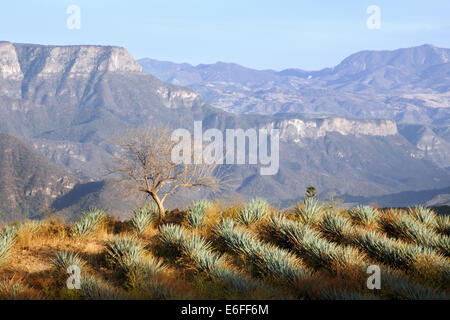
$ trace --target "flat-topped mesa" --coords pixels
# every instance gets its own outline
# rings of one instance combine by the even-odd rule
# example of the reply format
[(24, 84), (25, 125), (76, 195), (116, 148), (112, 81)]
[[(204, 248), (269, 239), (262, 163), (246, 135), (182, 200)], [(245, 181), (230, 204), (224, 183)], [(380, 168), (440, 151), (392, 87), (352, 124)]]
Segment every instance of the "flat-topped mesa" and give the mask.
[(356, 120), (339, 117), (332, 118), (308, 120), (294, 119), (282, 120), (272, 123), (267, 126), (269, 128), (276, 128), (280, 129), (280, 140), (298, 142), (304, 138), (309, 138), (316, 139), (327, 135), (327, 133), (338, 133), (345, 136), (349, 135), (362, 136), (386, 136), (397, 135), (398, 131), (396, 123), (391, 120)]
[(53, 73), (87, 74), (93, 72), (143, 72), (140, 66), (134, 59), (124, 48), (108, 46), (45, 46), (22, 44), (14, 44), (18, 52), (19, 60), (25, 62), (20, 65), (25, 73), (26, 66), (37, 59), (41, 63), (40, 74)]
[(14, 44), (7, 42), (0, 42), (0, 77), (7, 78), (13, 80), (21, 80), (24, 75), (43, 76), (60, 73), (72, 76), (88, 74), (92, 72), (133, 72), (142, 73), (141, 67), (126, 49), (120, 47), (108, 46), (48, 46), (29, 44)]

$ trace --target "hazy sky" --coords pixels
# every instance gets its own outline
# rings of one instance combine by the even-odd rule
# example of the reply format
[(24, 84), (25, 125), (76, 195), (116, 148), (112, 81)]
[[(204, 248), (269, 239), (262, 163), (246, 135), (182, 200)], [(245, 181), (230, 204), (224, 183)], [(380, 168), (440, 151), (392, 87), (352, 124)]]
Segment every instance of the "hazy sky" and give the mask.
[[(296, 0), (152, 0), (148, 1), (124, 0), (2, 0), (0, 7), (0, 40), (15, 42), (50, 44), (95, 44), (124, 46), (137, 58), (147, 57), (178, 62), (201, 63), (212, 63), (217, 61), (232, 62), (259, 69), (269, 68), (278, 69), (293, 67), (311, 70), (335, 65), (348, 55), (361, 50), (393, 49), (430, 43), (437, 46), (450, 48), (450, 0), (375, 0), (371, 1), (359, 0), (312, 0), (308, 1)], [(377, 5), (381, 10), (381, 30), (369, 30), (365, 23), (370, 16), (366, 11), (369, 5)], [(81, 11), (81, 29), (67, 29), (67, 8), (71, 5), (77, 5)]]

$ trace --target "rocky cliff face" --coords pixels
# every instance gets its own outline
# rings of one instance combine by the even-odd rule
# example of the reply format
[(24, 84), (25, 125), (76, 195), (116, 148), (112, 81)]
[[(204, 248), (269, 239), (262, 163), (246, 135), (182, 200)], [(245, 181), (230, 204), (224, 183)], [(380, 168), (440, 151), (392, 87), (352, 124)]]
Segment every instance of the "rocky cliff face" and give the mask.
[[(64, 73), (70, 76), (85, 75), (94, 72), (143, 72), (140, 66), (134, 59), (124, 48), (116, 47), (94, 46), (47, 46), (23, 44), (6, 44), (11, 56), (17, 55), (17, 63), (20, 63), (20, 69), (23, 74), (32, 74), (43, 77), (47, 74)], [(39, 61), (39, 66), (34, 63)]]
[(393, 136), (398, 134), (397, 126), (395, 122), (390, 120), (352, 120), (340, 117), (335, 118), (317, 119), (311, 120), (293, 119), (283, 120), (271, 123), (265, 127), (269, 129), (275, 128), (280, 129), (280, 139), (287, 141), (299, 142), (305, 138), (317, 139), (325, 136), (329, 133), (337, 133), (343, 136), (351, 135), (356, 136), (371, 136), (380, 137)]
[[(0, 121), (0, 127), (3, 131), (29, 137), (41, 138), (43, 134), (50, 134), (55, 130), (66, 131), (64, 140), (73, 133), (66, 133), (72, 127), (94, 122), (108, 113), (109, 120), (115, 122), (114, 128), (125, 118), (134, 122), (133, 126), (147, 122), (167, 108), (173, 109), (201, 107), (204, 103), (192, 90), (167, 84), (142, 72), (141, 67), (124, 48), (106, 46), (47, 46), (1, 42), (0, 47), (0, 112), (5, 116)], [(95, 134), (91, 134), (87, 139), (95, 139)], [(75, 135), (80, 134), (77, 128)], [(98, 124), (104, 127), (104, 122)], [(29, 125), (30, 120), (33, 124)]]
[(15, 90), (1, 90), (2, 94), (10, 97), (17, 98), (21, 88), (20, 84), (24, 80), (29, 83), (34, 79), (46, 79), (56, 76), (60, 80), (81, 77), (87, 78), (97, 73), (114, 72), (141, 72), (142, 70), (140, 66), (124, 48), (114, 47), (88, 46), (42, 46), (36, 45), (14, 44), (7, 42), (0, 42), (0, 77), (4, 80), (11, 82), (11, 86), (16, 82)]
[(434, 127), (436, 128), (420, 125), (400, 125), (400, 133), (408, 139), (416, 148), (413, 154), (414, 158), (426, 159), (431, 161), (443, 168), (450, 168), (450, 135), (446, 134), (450, 131), (449, 127)]
[(0, 75), (2, 79), (6, 79), (14, 81), (19, 81), (23, 79), (23, 74), (20, 66), (18, 57), (14, 45), (8, 42), (0, 42)]
[[(86, 102), (96, 89), (102, 77), (142, 77), (148, 81), (149, 77), (142, 72), (142, 68), (124, 48), (107, 46), (48, 46), (24, 44), (14, 44), (7, 42), (0, 42), (0, 92), (3, 98), (24, 99), (35, 104), (64, 103), (75, 103)], [(177, 108), (180, 104), (184, 107), (192, 106), (200, 100), (193, 91), (184, 89), (179, 87), (169, 86), (161, 82), (159, 89), (155, 92), (166, 107)], [(28, 109), (27, 103), (15, 103), (15, 109)], [(152, 79), (156, 84), (156, 79)]]

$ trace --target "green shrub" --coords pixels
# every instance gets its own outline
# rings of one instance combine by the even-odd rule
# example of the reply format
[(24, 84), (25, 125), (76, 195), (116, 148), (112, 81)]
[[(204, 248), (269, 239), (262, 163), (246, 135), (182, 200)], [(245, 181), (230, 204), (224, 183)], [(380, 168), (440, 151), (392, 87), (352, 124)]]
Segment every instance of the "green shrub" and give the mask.
[(9, 261), (13, 247), (15, 244), (17, 240), (17, 228), (15, 227), (8, 227), (1, 232), (0, 233), (0, 268), (4, 265)]
[(359, 230), (350, 226), (347, 219), (328, 214), (319, 225), (321, 232), (334, 241), (357, 247), (365, 252), (371, 258), (396, 268), (416, 272), (416, 263), (421, 259), (427, 259), (434, 264), (436, 268), (435, 273), (444, 279), (448, 278), (447, 264), (445, 258), (436, 253), (433, 249), (423, 247), (417, 244), (405, 243), (392, 238), (388, 238), (379, 232), (373, 231), (368, 232), (364, 230)]
[(206, 216), (206, 211), (210, 206), (211, 205), (209, 201), (201, 200), (193, 203), (189, 209), (188, 212), (187, 218), (187, 222), (191, 227), (196, 228), (202, 226), (205, 220)]
[(321, 233), (325, 235), (325, 237), (335, 242), (342, 244), (352, 244), (354, 236), (356, 232), (354, 227), (353, 227), (348, 219), (338, 216), (332, 213), (327, 213), (324, 217), (322, 221), (319, 222), (318, 226)]
[(106, 218), (106, 214), (105, 212), (95, 208), (90, 208), (88, 211), (84, 212), (80, 219), (72, 228), (72, 237), (81, 237), (91, 235), (97, 232), (100, 228), (104, 222)]
[(368, 206), (359, 206), (349, 211), (348, 212), (349, 216), (355, 221), (361, 224), (366, 225), (372, 225), (378, 222), (379, 217), (379, 213), (378, 212), (375, 208)]
[(121, 268), (125, 270), (125, 281), (127, 289), (141, 289), (148, 290), (148, 283), (154, 281), (154, 277), (159, 274), (163, 273), (166, 268), (162, 260), (156, 258), (151, 256), (146, 257), (142, 257), (129, 263), (124, 267)]
[(247, 226), (258, 222), (264, 219), (267, 212), (268, 205), (266, 201), (259, 198), (257, 198), (252, 200), (240, 211), (237, 220)]
[(374, 231), (366, 232), (356, 235), (355, 243), (367, 253), (371, 257), (386, 264), (405, 270), (409, 269), (417, 260), (417, 255), (428, 254), (432, 254), (431, 250), (416, 245), (412, 245), (399, 242), (393, 239), (388, 238)]
[(408, 209), (408, 213), (411, 217), (415, 219), (421, 223), (430, 227), (435, 227), (436, 225), (436, 214), (430, 209), (421, 205), (417, 205), (419, 206), (415, 206)]
[(450, 295), (440, 292), (439, 292), (434, 289), (418, 283), (404, 276), (397, 272), (384, 272), (382, 280), (383, 288), (383, 292), (388, 291), (387, 298), (391, 299), (410, 300), (450, 300)]
[(295, 213), (298, 218), (299, 218), (301, 222), (305, 223), (309, 223), (314, 221), (319, 218), (320, 214), (322, 211), (323, 207), (319, 200), (316, 198), (306, 197), (302, 203), (297, 205), (295, 209)]
[(159, 232), (158, 237), (161, 243), (165, 246), (171, 249), (178, 251), (183, 243), (185, 239), (188, 235), (187, 230), (182, 227), (183, 226), (172, 224), (164, 224), (159, 228)]
[(105, 243), (106, 249), (107, 259), (111, 262), (113, 266), (117, 267), (119, 272), (125, 273), (129, 271), (136, 266), (140, 264), (143, 258), (143, 253), (144, 247), (142, 243), (136, 238), (131, 236), (114, 236), (109, 240)]
[(356, 267), (361, 270), (364, 270), (365, 264), (361, 259), (361, 255), (354, 249), (350, 247), (342, 247), (330, 242), (323, 238), (314, 230), (307, 225), (302, 225), (278, 215), (269, 220), (269, 228), (271, 234), (275, 234), (285, 243), (291, 244), (293, 248), (308, 264), (314, 268), (323, 268), (332, 273), (336, 273), (338, 269), (345, 270), (351, 267)]
[(85, 266), (85, 262), (79, 257), (78, 253), (71, 252), (67, 251), (61, 251), (56, 253), (54, 258), (50, 261), (53, 266), (57, 269), (58, 273), (65, 274), (67, 273), (67, 269), (71, 266), (76, 266), (80, 268), (80, 269), (84, 267)]
[(381, 219), (381, 225), (388, 234), (394, 237), (402, 239), (408, 242), (437, 250), (445, 255), (450, 256), (450, 238), (445, 235), (438, 234), (415, 219), (408, 215), (398, 214), (393, 217), (385, 217)]
[(212, 244), (199, 235), (192, 234), (187, 230), (180, 226), (174, 225), (165, 225), (160, 228), (160, 238), (163, 243), (171, 247), (178, 247), (179, 253), (189, 259), (198, 272), (203, 272), (212, 278), (219, 280), (230, 286), (231, 290), (241, 293), (247, 293), (259, 288), (265, 287), (257, 281), (248, 278), (236, 271), (227, 267), (224, 257), (219, 254), (212, 251)]
[(450, 236), (450, 216), (438, 216), (436, 219), (436, 224), (435, 229), (438, 233), (443, 235)]
[(136, 233), (140, 235), (144, 233), (149, 229), (153, 222), (157, 220), (159, 216), (159, 210), (156, 204), (152, 203), (151, 204), (147, 204), (138, 209), (134, 211), (133, 215), (129, 222), (131, 227)]
[(257, 267), (260, 272), (276, 279), (283, 279), (289, 282), (297, 284), (303, 279), (310, 275), (309, 271), (302, 266), (297, 258), (288, 251), (263, 242), (258, 239), (251, 232), (238, 228), (233, 220), (229, 219), (224, 219), (214, 230), (215, 235), (232, 250), (243, 255)]
[(80, 283), (80, 288), (81, 294), (84, 299), (91, 300), (123, 300), (127, 297), (107, 282), (93, 277), (82, 277)]

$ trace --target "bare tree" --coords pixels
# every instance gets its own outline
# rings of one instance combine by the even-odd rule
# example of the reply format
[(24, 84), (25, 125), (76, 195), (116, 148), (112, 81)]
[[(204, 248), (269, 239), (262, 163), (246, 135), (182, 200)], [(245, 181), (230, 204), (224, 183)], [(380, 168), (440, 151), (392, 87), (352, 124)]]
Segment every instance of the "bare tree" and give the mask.
[(129, 191), (136, 191), (144, 193), (152, 198), (159, 208), (160, 222), (164, 219), (165, 215), (164, 203), (168, 196), (172, 194), (179, 189), (202, 187), (215, 191), (219, 189), (224, 185), (225, 181), (215, 174), (216, 169), (216, 165), (202, 164), (178, 164), (173, 162), (171, 158), (172, 150), (176, 143), (172, 141), (167, 128), (152, 128), (150, 129), (138, 129), (129, 131), (127, 135), (119, 139), (117, 144), (121, 150), (116, 158), (116, 165), (112, 172), (118, 175), (117, 181)]

